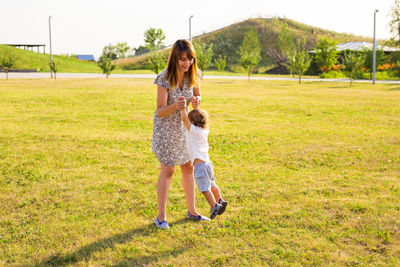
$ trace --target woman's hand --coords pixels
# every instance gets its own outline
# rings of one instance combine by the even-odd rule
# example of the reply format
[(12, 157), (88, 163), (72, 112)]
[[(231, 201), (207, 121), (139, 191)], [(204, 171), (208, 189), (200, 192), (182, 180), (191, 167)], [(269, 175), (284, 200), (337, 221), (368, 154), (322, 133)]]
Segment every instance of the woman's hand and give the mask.
[(200, 96), (192, 96), (191, 101), (193, 109), (198, 109), (200, 105), (201, 100)]
[(176, 109), (178, 110), (182, 110), (186, 108), (186, 102), (185, 97), (181, 96), (180, 95), (174, 103)]

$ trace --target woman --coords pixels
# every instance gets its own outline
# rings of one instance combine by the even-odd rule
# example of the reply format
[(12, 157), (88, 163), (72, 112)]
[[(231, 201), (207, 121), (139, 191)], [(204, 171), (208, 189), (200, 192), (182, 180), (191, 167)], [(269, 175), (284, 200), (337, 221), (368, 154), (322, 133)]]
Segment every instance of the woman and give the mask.
[(182, 174), (182, 182), (185, 194), (188, 210), (187, 215), (190, 219), (206, 221), (210, 219), (197, 213), (195, 207), (195, 192), (193, 171), (186, 145), (186, 135), (184, 126), (181, 120), (179, 110), (186, 108), (186, 103), (191, 102), (194, 109), (198, 108), (200, 104), (200, 86), (197, 74), (196, 53), (192, 44), (186, 40), (177, 40), (173, 46), (169, 56), (167, 69), (166, 69), (158, 75), (154, 82), (157, 86), (157, 107), (154, 115), (153, 124), (153, 132), (152, 149), (160, 163), (161, 169), (157, 185), (158, 214), (155, 223), (159, 228), (165, 229), (169, 228), (166, 218), (166, 206), (169, 188), (174, 171), (175, 166), (180, 166)]

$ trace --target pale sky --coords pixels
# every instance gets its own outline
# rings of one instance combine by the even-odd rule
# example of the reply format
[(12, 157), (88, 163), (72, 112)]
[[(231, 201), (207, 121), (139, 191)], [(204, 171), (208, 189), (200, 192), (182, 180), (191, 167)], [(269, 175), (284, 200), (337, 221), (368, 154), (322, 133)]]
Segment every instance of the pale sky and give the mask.
[(0, 0), (0, 44), (9, 43), (23, 43), (46, 44), (46, 53), (49, 53), (49, 36), (48, 17), (52, 16), (51, 24), (52, 30), (52, 49), (54, 54), (94, 54), (97, 59), (105, 45), (120, 42), (127, 42), (130, 47), (137, 47), (144, 44), (144, 32), (150, 28), (161, 28), (166, 36), (165, 44), (170, 45), (176, 40), (182, 38), (188, 38), (189, 30), (189, 18), (192, 14), (192, 36), (208, 32), (251, 17), (285, 17), (306, 24), (341, 33), (349, 33), (369, 37), (373, 37), (373, 16), (375, 8), (379, 10), (377, 14), (376, 35), (377, 39), (388, 39), (390, 35), (388, 24), (390, 20), (390, 11), (395, 0), (274, 0), (206, 0), (192, 1), (170, 0), (115, 0), (111, 1), (99, 0)]

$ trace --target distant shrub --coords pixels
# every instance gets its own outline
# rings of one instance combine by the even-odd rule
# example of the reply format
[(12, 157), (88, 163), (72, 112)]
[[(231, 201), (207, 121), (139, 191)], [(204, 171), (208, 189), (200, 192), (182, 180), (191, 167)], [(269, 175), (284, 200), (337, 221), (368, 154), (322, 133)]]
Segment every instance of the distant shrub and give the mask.
[(320, 78), (346, 78), (346, 76), (343, 72), (339, 71), (332, 71), (328, 72), (325, 72), (320, 74)]
[(121, 65), (121, 69), (126, 70), (136, 70), (151, 69), (149, 62), (141, 62), (139, 63), (133, 63), (129, 64)]
[(376, 72), (376, 79), (383, 80), (391, 80), (395, 79), (397, 80), (399, 76), (399, 71), (397, 70), (388, 70), (386, 71), (380, 71)]
[(393, 64), (387, 63), (383, 63), (385, 64), (378, 65), (377, 68), (378, 71), (384, 71), (392, 69), (396, 67), (396, 64), (392, 63)]
[(229, 66), (228, 67), (229, 71), (231, 71), (235, 73), (242, 73), (244, 70), (242, 66), (238, 65), (231, 65)]
[(396, 64), (399, 60), (400, 62), (400, 51), (394, 51), (392, 52), (386, 56), (386, 61), (389, 63), (394, 63)]

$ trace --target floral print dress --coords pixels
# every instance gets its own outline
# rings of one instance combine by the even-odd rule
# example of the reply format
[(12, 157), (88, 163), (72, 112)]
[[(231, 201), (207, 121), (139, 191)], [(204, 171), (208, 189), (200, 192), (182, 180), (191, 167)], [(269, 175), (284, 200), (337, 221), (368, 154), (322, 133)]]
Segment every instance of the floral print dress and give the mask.
[[(188, 151), (186, 141), (186, 130), (180, 116), (180, 113), (177, 109), (175, 112), (166, 117), (159, 117), (155, 111), (153, 119), (153, 129), (152, 150), (159, 161), (161, 163), (168, 166), (173, 166), (182, 165), (190, 161), (190, 157)], [(178, 84), (175, 88), (170, 88), (167, 78), (166, 69), (158, 75), (154, 81), (154, 83), (168, 90), (167, 106), (173, 104), (179, 96), (185, 96), (188, 105), (191, 101), (193, 94), (193, 88), (191, 88), (189, 82), (185, 76), (182, 88), (180, 88)]]

